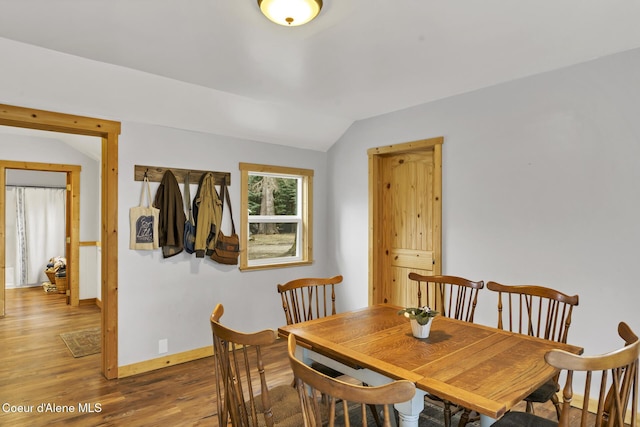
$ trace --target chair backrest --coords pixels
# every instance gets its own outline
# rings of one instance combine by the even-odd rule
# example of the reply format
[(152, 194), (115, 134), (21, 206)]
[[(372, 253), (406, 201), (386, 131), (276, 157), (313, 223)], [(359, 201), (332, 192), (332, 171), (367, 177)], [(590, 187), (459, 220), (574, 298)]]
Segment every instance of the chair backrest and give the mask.
[[(272, 330), (265, 330), (254, 333), (244, 333), (235, 331), (220, 324), (219, 321), (224, 311), (223, 305), (218, 304), (213, 311), (210, 318), (213, 337), (213, 346), (215, 362), (216, 392), (219, 426), (226, 426), (229, 418), (233, 426), (254, 427), (265, 424), (270, 427), (274, 425), (272, 408), (267, 385), (261, 351), (261, 346), (274, 343), (277, 337), (276, 332)], [(264, 422), (259, 422), (261, 417)]]
[[(625, 341), (625, 347), (638, 341), (638, 337), (625, 322), (620, 322), (618, 326), (618, 333), (621, 338)], [(604, 419), (608, 420), (610, 416), (609, 412), (610, 408), (614, 407), (615, 391), (612, 386), (607, 394), (606, 399), (604, 405)], [(625, 406), (627, 403), (625, 401)]]
[(427, 305), (434, 310), (438, 311), (442, 315), (447, 317), (470, 322), (473, 322), (477, 299), (478, 291), (484, 287), (484, 281), (479, 281), (475, 282), (461, 277), (440, 275), (436, 276), (425, 276), (413, 272), (408, 275), (410, 280), (416, 281), (417, 307)]
[(618, 326), (618, 333), (621, 338), (625, 341), (625, 345), (628, 345), (638, 341), (638, 337), (625, 322), (620, 322)]
[[(623, 348), (609, 353), (597, 356), (581, 356), (559, 350), (553, 350), (545, 355), (546, 362), (559, 369), (567, 371), (565, 386), (563, 390), (563, 401), (559, 427), (569, 427), (570, 414), (573, 395), (573, 380), (575, 371), (584, 371), (586, 375), (584, 393), (584, 402), (589, 402), (591, 390), (598, 390), (598, 402), (595, 415), (589, 413), (589, 405), (585, 403), (581, 411), (580, 426), (606, 427), (624, 427), (624, 418), (631, 405), (631, 426), (637, 426), (638, 396), (638, 361), (640, 350), (640, 343), (637, 339)], [(589, 425), (589, 420), (596, 420)]]
[(487, 282), (487, 289), (498, 292), (498, 328), (559, 342), (566, 343), (571, 320), (573, 307), (578, 305), (579, 300), (578, 295), (570, 296), (556, 290), (540, 286), (526, 285), (507, 286), (494, 282)]
[[(357, 425), (367, 427), (367, 405), (383, 405), (383, 427), (391, 427), (391, 417), (395, 415), (388, 405), (405, 402), (411, 400), (415, 393), (415, 386), (411, 381), (399, 380), (383, 385), (374, 387), (357, 385), (338, 380), (311, 368), (296, 357), (296, 341), (295, 336), (291, 334), (288, 339), (288, 352), (301, 404), (305, 427), (315, 427), (341, 425)], [(335, 405), (342, 402), (342, 410)], [(353, 417), (361, 418), (359, 422)]]
[(284, 284), (278, 284), (277, 287), (278, 292), (281, 296), (283, 308), (288, 325), (336, 314), (335, 299), (335, 285), (341, 283), (343, 278), (341, 275), (328, 278), (303, 278), (290, 281)]

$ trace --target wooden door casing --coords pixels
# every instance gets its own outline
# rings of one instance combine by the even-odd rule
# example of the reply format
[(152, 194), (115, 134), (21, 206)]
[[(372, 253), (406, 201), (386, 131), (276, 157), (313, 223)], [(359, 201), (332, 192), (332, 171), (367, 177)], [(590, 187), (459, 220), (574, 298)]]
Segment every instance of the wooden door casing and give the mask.
[(441, 151), (442, 137), (369, 150), (370, 180), (370, 281), (369, 304), (386, 303), (404, 306), (414, 306), (418, 303), (414, 287), (409, 285), (408, 273), (413, 272), (425, 275), (441, 274)]
[[(108, 379), (118, 378), (118, 339), (117, 334), (118, 322), (118, 162), (118, 140), (121, 126), (119, 122), (8, 105), (0, 104), (0, 125), (100, 137), (102, 141), (102, 164), (101, 237), (102, 257), (101, 261), (102, 339), (102, 373)], [(4, 228), (3, 224), (0, 228), (0, 275), (4, 283)], [(0, 179), (0, 187), (4, 187), (4, 174)], [(4, 210), (4, 204), (0, 199), (0, 210)], [(2, 296), (0, 303), (4, 308), (4, 296)], [(77, 183), (79, 189), (79, 177)]]
[[(22, 170), (66, 173), (66, 179), (65, 232), (65, 251), (63, 255), (67, 262), (67, 303), (77, 307), (79, 303), (79, 246), (80, 224), (80, 177), (81, 167), (77, 165), (44, 163), (21, 161), (12, 161), (0, 160), (0, 188), (4, 189), (6, 184), (5, 179), (6, 170)], [(0, 289), (0, 317), (5, 316), (5, 297), (4, 297), (6, 278), (2, 273), (3, 285)], [(4, 232), (6, 222), (3, 209), (0, 215), (0, 226)], [(5, 269), (5, 255), (1, 254), (0, 261), (1, 268)], [(4, 194), (0, 198), (0, 203), (4, 204)], [(43, 269), (45, 268), (47, 260), (43, 260)], [(4, 237), (0, 241), (4, 249)]]

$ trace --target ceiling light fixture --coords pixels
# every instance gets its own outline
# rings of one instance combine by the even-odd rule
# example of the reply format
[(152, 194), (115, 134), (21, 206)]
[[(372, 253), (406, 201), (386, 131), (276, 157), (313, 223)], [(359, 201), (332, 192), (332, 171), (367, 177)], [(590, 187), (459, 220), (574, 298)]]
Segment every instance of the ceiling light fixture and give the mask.
[(323, 4), (322, 0), (257, 0), (258, 4), (263, 14), (271, 21), (280, 25), (287, 26), (297, 26), (302, 25), (314, 19), (319, 13)]

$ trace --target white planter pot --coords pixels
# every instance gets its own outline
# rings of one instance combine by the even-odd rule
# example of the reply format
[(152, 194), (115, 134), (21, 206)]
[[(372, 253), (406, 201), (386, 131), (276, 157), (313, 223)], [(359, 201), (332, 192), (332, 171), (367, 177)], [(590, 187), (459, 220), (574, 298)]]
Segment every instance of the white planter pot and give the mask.
[(432, 322), (431, 318), (428, 323), (424, 325), (420, 325), (415, 319), (411, 319), (410, 322), (411, 322), (412, 332), (415, 338), (428, 338), (429, 336)]

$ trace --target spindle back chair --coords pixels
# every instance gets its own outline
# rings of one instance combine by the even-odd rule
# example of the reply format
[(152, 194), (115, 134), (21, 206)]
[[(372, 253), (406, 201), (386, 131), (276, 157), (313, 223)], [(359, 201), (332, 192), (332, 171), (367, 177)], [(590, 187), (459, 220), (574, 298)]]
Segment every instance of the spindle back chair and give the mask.
[(335, 286), (342, 282), (343, 278), (340, 274), (336, 276), (327, 278), (306, 278), (296, 279), (283, 284), (277, 284), (277, 290), (281, 297), (285, 318), (288, 325), (336, 314), (336, 305)]
[[(623, 348), (605, 354), (594, 356), (582, 356), (559, 350), (552, 350), (545, 355), (545, 360), (551, 365), (566, 373), (561, 412), (558, 424), (530, 413), (513, 411), (509, 412), (491, 426), (494, 427), (516, 427), (525, 426), (556, 427), (624, 427), (626, 414), (630, 413), (630, 426), (637, 426), (638, 396), (638, 369), (640, 349), (640, 342), (628, 326), (621, 323), (618, 329), (619, 334), (626, 344)], [(575, 394), (583, 396), (581, 408), (573, 406), (574, 388), (578, 381), (573, 381), (577, 375), (584, 375), (581, 390)], [(596, 403), (593, 407), (587, 403), (596, 399)], [(593, 391), (597, 392), (597, 397), (593, 399), (591, 397)]]
[(442, 315), (448, 317), (469, 322), (473, 322), (477, 299), (478, 291), (484, 287), (484, 281), (472, 281), (461, 277), (441, 275), (433, 276), (421, 275), (412, 271), (408, 277), (415, 282), (418, 307), (428, 305)]
[[(534, 285), (505, 285), (490, 281), (487, 285), (487, 289), (498, 293), (498, 328), (562, 343), (566, 343), (571, 322), (573, 309), (579, 302), (578, 295), (570, 296), (551, 288)], [(556, 394), (559, 388), (557, 376), (533, 392), (525, 399), (527, 412), (534, 413), (533, 403), (543, 403), (550, 400), (554, 404), (557, 416), (560, 417), (560, 403)]]
[[(472, 281), (468, 279), (456, 276), (441, 275), (431, 276), (423, 275), (413, 272), (408, 275), (410, 280), (415, 281), (415, 295), (417, 299), (417, 306), (429, 305), (433, 309), (438, 311), (440, 315), (473, 323), (477, 299), (478, 291), (484, 287), (484, 281)], [(448, 401), (427, 393), (427, 399), (443, 402), (443, 414), (445, 427), (450, 427), (452, 415), (452, 404)], [(458, 407), (456, 411), (464, 411), (460, 419), (460, 427), (464, 426), (469, 420), (471, 410), (464, 408)]]
[[(367, 427), (367, 406), (383, 406), (382, 426), (391, 427), (391, 420), (394, 415), (391, 405), (408, 401), (412, 399), (415, 393), (415, 386), (412, 382), (405, 380), (399, 380), (380, 386), (371, 387), (358, 385), (342, 381), (328, 376), (308, 366), (296, 357), (296, 340), (292, 333), (288, 339), (288, 353), (296, 384), (305, 427), (316, 427), (340, 425), (355, 425)], [(352, 413), (354, 404), (357, 408), (357, 414)], [(342, 406), (341, 412), (338, 403)], [(360, 421), (356, 424), (358, 417)]]
[(278, 337), (274, 330), (265, 330), (253, 333), (245, 333), (236, 331), (220, 324), (220, 319), (224, 312), (224, 307), (219, 303), (214, 309), (210, 317), (213, 339), (218, 425), (226, 427), (228, 420), (235, 427), (260, 427), (264, 426), (299, 427), (302, 423), (302, 415), (298, 404), (297, 393), (290, 385), (282, 385), (269, 389), (268, 387), (262, 353), (262, 347), (274, 343)]

